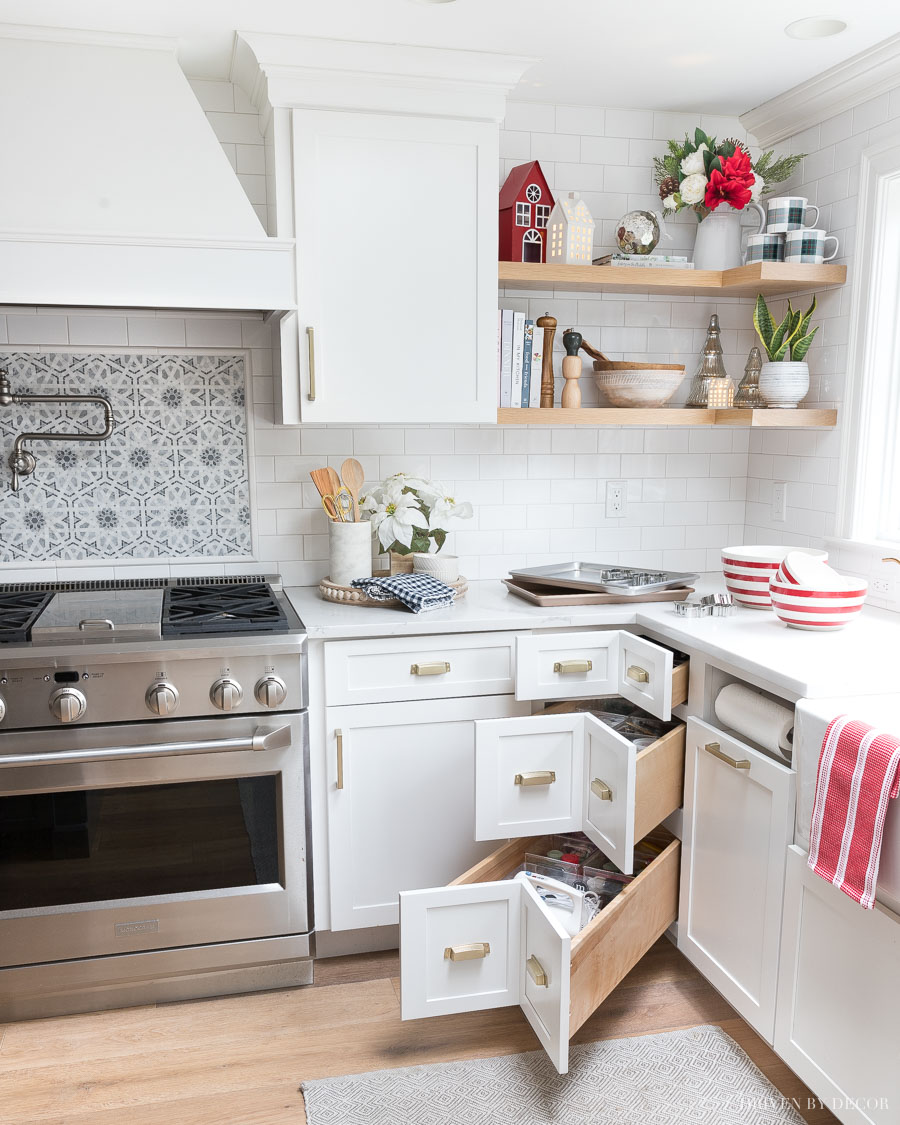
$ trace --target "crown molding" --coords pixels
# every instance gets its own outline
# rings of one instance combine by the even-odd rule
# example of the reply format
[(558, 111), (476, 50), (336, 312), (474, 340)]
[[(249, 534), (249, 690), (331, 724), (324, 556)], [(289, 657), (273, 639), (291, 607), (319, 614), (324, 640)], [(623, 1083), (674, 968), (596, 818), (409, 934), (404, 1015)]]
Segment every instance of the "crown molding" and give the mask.
[(115, 47), (165, 51), (171, 53), (176, 51), (178, 44), (175, 38), (125, 33), (116, 33), (103, 31), (30, 25), (0, 23), (0, 39), (30, 40), (92, 46)]
[(900, 34), (885, 40), (741, 115), (739, 120), (764, 148), (772, 145), (878, 95), (900, 86)]
[(505, 116), (505, 98), (536, 58), (475, 51), (249, 32), (237, 32), (234, 43), (230, 79), (244, 90), (266, 122), (274, 107), (332, 108), (381, 112), (409, 113), (411, 104), (420, 113), (499, 121)]

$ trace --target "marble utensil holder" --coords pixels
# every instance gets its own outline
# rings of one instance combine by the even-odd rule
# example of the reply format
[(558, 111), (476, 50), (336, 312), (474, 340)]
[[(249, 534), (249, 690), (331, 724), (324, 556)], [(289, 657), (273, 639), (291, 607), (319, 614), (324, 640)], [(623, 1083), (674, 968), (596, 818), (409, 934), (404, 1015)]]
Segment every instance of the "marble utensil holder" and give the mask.
[(349, 586), (353, 580), (372, 577), (372, 529), (369, 521), (349, 522), (329, 521), (329, 580), (336, 584)]

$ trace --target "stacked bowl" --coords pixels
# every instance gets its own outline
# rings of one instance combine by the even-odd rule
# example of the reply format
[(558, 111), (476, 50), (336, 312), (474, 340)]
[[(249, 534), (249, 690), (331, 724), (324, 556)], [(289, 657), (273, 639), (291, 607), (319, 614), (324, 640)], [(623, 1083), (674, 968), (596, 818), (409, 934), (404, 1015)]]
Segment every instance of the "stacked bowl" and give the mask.
[(787, 554), (794, 556), (807, 556), (821, 564), (827, 563), (827, 552), (811, 549), (793, 549), (783, 546), (747, 545), (724, 548), (721, 555), (726, 587), (736, 601), (748, 607), (763, 609), (772, 609), (772, 598), (770, 592), (770, 581), (775, 578)]
[(867, 582), (863, 579), (844, 577), (823, 562), (792, 550), (784, 559), (770, 585), (772, 606), (778, 618), (789, 627), (817, 631), (833, 631), (843, 628), (858, 616), (863, 606), (867, 591)]

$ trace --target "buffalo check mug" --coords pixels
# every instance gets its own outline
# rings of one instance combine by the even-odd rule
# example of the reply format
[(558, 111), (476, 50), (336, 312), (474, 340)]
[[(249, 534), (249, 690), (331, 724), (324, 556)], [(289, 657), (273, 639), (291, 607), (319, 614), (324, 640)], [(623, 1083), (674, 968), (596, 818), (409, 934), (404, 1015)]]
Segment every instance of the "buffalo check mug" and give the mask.
[(783, 233), (807, 227), (806, 212), (810, 210), (816, 212), (812, 222), (819, 222), (819, 208), (811, 203), (804, 197), (776, 197), (768, 200), (766, 233)]
[(780, 262), (784, 260), (785, 252), (785, 235), (780, 233), (763, 233), (759, 234), (751, 234), (747, 240), (746, 264), (764, 262)]
[[(821, 229), (804, 228), (787, 232), (784, 237), (785, 241), (784, 260), (794, 263), (821, 264), (836, 257), (839, 249), (839, 242), (835, 236), (827, 234), (825, 230)], [(825, 256), (825, 243), (830, 240), (835, 243), (833, 252)]]

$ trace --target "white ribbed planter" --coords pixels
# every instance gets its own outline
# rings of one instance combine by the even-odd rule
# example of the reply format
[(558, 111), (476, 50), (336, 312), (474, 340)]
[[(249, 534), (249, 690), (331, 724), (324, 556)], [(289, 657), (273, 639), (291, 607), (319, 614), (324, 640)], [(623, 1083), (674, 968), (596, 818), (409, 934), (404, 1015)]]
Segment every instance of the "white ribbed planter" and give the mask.
[(809, 390), (809, 368), (806, 362), (781, 361), (783, 362), (766, 362), (762, 366), (759, 378), (759, 389), (761, 397), (768, 408), (789, 409), (796, 409)]

